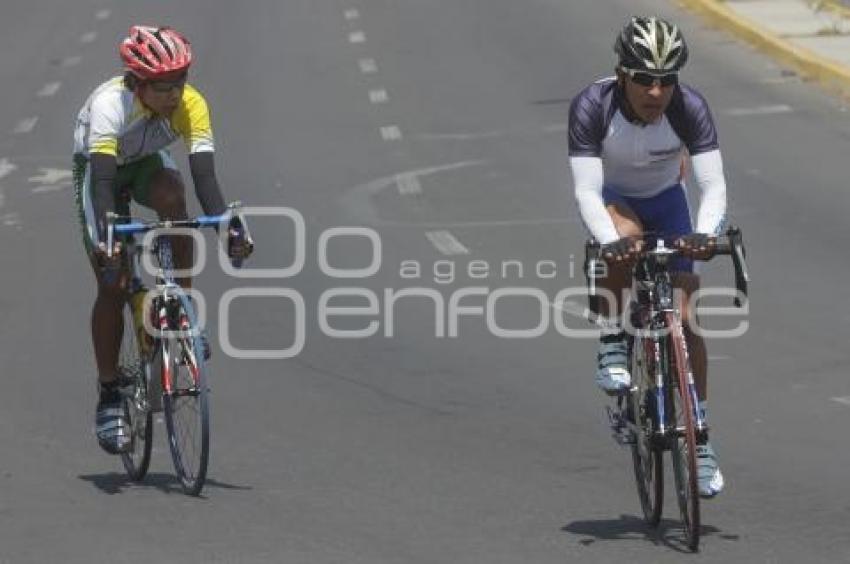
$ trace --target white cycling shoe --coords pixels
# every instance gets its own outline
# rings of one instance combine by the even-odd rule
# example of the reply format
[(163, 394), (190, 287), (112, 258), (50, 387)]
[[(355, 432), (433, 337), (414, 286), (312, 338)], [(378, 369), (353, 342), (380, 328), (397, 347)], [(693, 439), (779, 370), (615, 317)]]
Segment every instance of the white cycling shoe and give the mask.
[(705, 444), (696, 446), (697, 465), (698, 487), (700, 496), (706, 498), (712, 498), (721, 492), (724, 487), (724, 479), (720, 469), (717, 457), (709, 442)]
[(603, 335), (600, 340), (600, 345), (598, 355), (598, 365), (596, 375), (596, 382), (602, 390), (611, 395), (627, 391), (631, 384), (631, 378), (628, 368), (628, 346), (625, 333)]

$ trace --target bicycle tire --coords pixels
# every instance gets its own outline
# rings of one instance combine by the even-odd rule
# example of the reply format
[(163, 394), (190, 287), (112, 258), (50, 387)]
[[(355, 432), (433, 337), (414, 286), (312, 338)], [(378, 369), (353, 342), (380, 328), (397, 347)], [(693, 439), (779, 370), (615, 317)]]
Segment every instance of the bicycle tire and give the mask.
[(645, 521), (652, 527), (656, 527), (660, 522), (663, 510), (664, 485), (663, 450), (653, 440), (653, 417), (655, 412), (651, 394), (654, 387), (653, 376), (651, 368), (654, 363), (649, 361), (647, 347), (654, 346), (654, 342), (637, 336), (631, 340), (631, 371), (633, 386), (629, 392), (627, 414), (630, 422), (635, 425), (634, 440), (631, 446), (634, 473), (640, 502)]
[(670, 359), (675, 367), (675, 388), (671, 387), (671, 408), (673, 420), (679, 430), (671, 450), (678, 503), (684, 528), (687, 545), (692, 551), (697, 552), (700, 538), (700, 503), (696, 459), (696, 436), (694, 418), (694, 408), (691, 396), (690, 385), (692, 381), (691, 369), (681, 323), (677, 314), (668, 311), (666, 320), (670, 333), (669, 341)]
[[(178, 335), (162, 338), (163, 364), (163, 383), (168, 382), (169, 388), (163, 390), (163, 406), (169, 445), (175, 470), (185, 493), (195, 496), (199, 495), (205, 483), (209, 454), (209, 410), (207, 373), (202, 344), (194, 311), (188, 298), (182, 292), (178, 297), (180, 308), (187, 315), (189, 334), (184, 336)], [(194, 431), (189, 427), (193, 423), (198, 427)]]
[(122, 383), (123, 406), (130, 425), (132, 435), (130, 451), (121, 454), (121, 459), (130, 480), (138, 482), (143, 480), (148, 470), (151, 457), (153, 421), (147, 398), (147, 383), (150, 376), (150, 364), (140, 353), (137, 337), (134, 328), (132, 308), (129, 301), (123, 306), (123, 317), (124, 327), (119, 355), (118, 376)]

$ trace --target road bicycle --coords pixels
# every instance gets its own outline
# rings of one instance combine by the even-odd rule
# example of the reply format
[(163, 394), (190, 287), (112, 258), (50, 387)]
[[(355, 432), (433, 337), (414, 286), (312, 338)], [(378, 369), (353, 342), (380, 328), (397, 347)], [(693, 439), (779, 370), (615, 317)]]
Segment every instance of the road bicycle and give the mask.
[[(676, 497), (684, 528), (686, 544), (693, 551), (697, 551), (700, 535), (700, 505), (697, 478), (696, 446), (707, 437), (708, 427), (698, 407), (697, 394), (684, 332), (674, 293), (671, 262), (682, 253), (663, 239), (650, 237), (644, 239), (644, 245), (633, 268), (634, 282), (630, 311), (631, 327), (627, 330), (632, 381), (629, 390), (616, 396), (616, 406), (607, 408), (616, 441), (630, 446), (640, 503), (646, 522), (655, 528), (661, 521), (664, 490), (663, 454), (668, 451), (671, 455)], [(736, 293), (733, 301), (737, 307), (743, 307), (747, 298), (748, 274), (741, 231), (731, 227), (724, 236), (718, 237), (713, 255), (731, 255), (735, 272)], [(586, 247), (591, 297), (598, 298), (594, 281), (600, 267), (600, 246), (593, 240)]]
[[(163, 411), (173, 465), (185, 494), (199, 495), (205, 483), (209, 458), (209, 380), (204, 339), (193, 301), (175, 279), (171, 239), (174, 234), (185, 235), (187, 230), (230, 225), (234, 217), (240, 217), (238, 202), (230, 205), (224, 214), (184, 220), (143, 222), (108, 214), (107, 249), (111, 250), (117, 237), (123, 241), (124, 262), (129, 275), (128, 298), (123, 310), (124, 329), (119, 355), (118, 372), (125, 412), (131, 429), (131, 444), (129, 450), (120, 456), (130, 480), (143, 481), (150, 464), (154, 413)], [(143, 283), (141, 262), (146, 252), (150, 253), (155, 274), (155, 286), (150, 291)], [(141, 244), (135, 237), (147, 233)]]

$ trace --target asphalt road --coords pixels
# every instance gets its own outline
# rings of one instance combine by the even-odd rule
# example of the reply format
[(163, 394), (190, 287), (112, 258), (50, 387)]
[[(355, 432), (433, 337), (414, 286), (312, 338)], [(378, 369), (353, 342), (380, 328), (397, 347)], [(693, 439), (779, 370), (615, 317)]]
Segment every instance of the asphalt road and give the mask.
[[(546, 333), (530, 339), (496, 338), (480, 313), (461, 316), (455, 337), (437, 337), (443, 324), (426, 296), (398, 301), (390, 330), (384, 289), (425, 288), (445, 298), (465, 289), (539, 288), (550, 301), (560, 289), (583, 284), (570, 270), (585, 238), (572, 203), (564, 136), (568, 100), (584, 85), (611, 72), (613, 34), (631, 12), (658, 12), (681, 22), (694, 54), (684, 78), (703, 91), (716, 113), (729, 181), (732, 220), (744, 228), (754, 278), (749, 330), (742, 338), (711, 341), (710, 413), (714, 440), (729, 486), (722, 496), (703, 505), (704, 542), (693, 562), (850, 562), (847, 429), (850, 411), (846, 331), (850, 310), (839, 292), (850, 275), (846, 260), (850, 121), (843, 104), (777, 67), (768, 59), (665, 1), (467, 0), (255, 0), (248, 2), (5, 1), (0, 26), (0, 172), (2, 248), (0, 370), (0, 562), (407, 563), (681, 562), (683, 556), (672, 502), (657, 535), (642, 525), (626, 452), (611, 441), (601, 415), (605, 402), (592, 382), (595, 341), (560, 336), (550, 318)], [(183, 497), (173, 476), (161, 422), (155, 429), (156, 449), (150, 477), (142, 486), (125, 482), (119, 461), (100, 452), (93, 438), (94, 366), (87, 331), (94, 282), (82, 253), (67, 176), (74, 115), (93, 87), (118, 71), (115, 45), (133, 22), (168, 22), (191, 37), (197, 60), (191, 79), (210, 101), (218, 145), (218, 168), (227, 196), (255, 206), (289, 206), (305, 218), (304, 268), (289, 279), (233, 280), (212, 262), (196, 284), (208, 297), (212, 335), (220, 337), (218, 302), (232, 288), (286, 289), (304, 298), (303, 325), (289, 299), (253, 297), (233, 301), (228, 338), (242, 349), (284, 349), (304, 338), (303, 351), (288, 360), (232, 359), (215, 343), (212, 371), (213, 447), (208, 484), (201, 499)], [(316, 315), (323, 291), (341, 287), (373, 291), (379, 314), (330, 320), (334, 329), (367, 329), (370, 319), (378, 323), (374, 337), (353, 339), (329, 337)], [(296, 231), (287, 219), (254, 218), (258, 250), (252, 267), (289, 266), (297, 255)], [(493, 321), (510, 330), (535, 326), (541, 314), (532, 297), (499, 299)], [(334, 268), (361, 269), (378, 257), (377, 272), (365, 278), (336, 279), (318, 262), (321, 248)], [(320, 237), (328, 228), (372, 228), (382, 244), (376, 256), (365, 236)], [(732, 281), (728, 263), (706, 267), (706, 280), (720, 285)], [(460, 305), (483, 307), (486, 298), (470, 294)], [(365, 300), (340, 299), (333, 305), (364, 306)], [(580, 319), (564, 317), (571, 328), (588, 329)]]

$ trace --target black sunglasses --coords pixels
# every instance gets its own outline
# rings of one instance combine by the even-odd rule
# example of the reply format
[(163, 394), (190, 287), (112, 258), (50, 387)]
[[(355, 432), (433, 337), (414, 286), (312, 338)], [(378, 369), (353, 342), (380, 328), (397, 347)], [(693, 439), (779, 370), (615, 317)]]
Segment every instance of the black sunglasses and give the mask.
[(149, 81), (148, 84), (153, 91), (160, 93), (166, 93), (170, 92), (174, 89), (182, 89), (185, 85), (187, 81), (187, 76), (185, 75), (182, 77), (173, 81)]
[(670, 73), (661, 75), (657, 75), (641, 71), (637, 71), (621, 67), (621, 70), (627, 74), (631, 79), (632, 81), (641, 86), (650, 87), (657, 81), (662, 87), (672, 86), (678, 84), (678, 73)]

